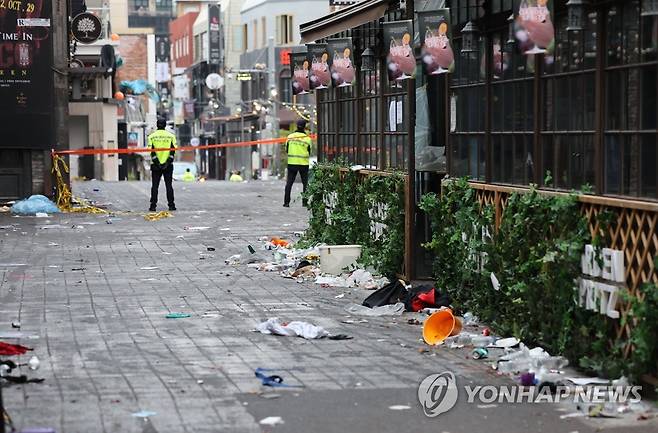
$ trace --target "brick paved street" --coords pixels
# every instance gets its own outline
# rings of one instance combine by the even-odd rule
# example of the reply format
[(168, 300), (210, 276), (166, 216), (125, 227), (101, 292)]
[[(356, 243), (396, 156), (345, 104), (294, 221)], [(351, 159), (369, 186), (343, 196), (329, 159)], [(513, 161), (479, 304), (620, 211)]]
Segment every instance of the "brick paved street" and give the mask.
[[(557, 406), (477, 408), (460, 403), (453, 411), (435, 419), (425, 418), (415, 396), (418, 383), (428, 374), (451, 370), (462, 383), (501, 383), (507, 380), (495, 376), (487, 363), (474, 361), (463, 352), (440, 348), (421, 354), (421, 327), (407, 324), (407, 318), (369, 318), (367, 323), (346, 324), (345, 304), (362, 301), (367, 291), (325, 288), (308, 283), (302, 284), (240, 265), (226, 266), (223, 260), (233, 254), (243, 253), (263, 235), (289, 236), (306, 226), (306, 212), (297, 200), (290, 209), (281, 208), (283, 182), (175, 184), (178, 210), (173, 218), (147, 223), (140, 214), (148, 207), (149, 184), (136, 182), (106, 183), (92, 181), (75, 185), (78, 194), (121, 211), (116, 216), (65, 214), (45, 218), (0, 216), (0, 333), (12, 330), (11, 321), (21, 321), (23, 333), (40, 337), (17, 341), (32, 348), (41, 361), (41, 370), (22, 373), (46, 379), (42, 384), (14, 385), (3, 390), (4, 401), (18, 428), (49, 425), (59, 433), (122, 432), (353, 432), (494, 432), (539, 431), (554, 432), (593, 431), (600, 425), (577, 419), (560, 420)], [(338, 341), (274, 337), (252, 332), (255, 324), (269, 317), (313, 322), (333, 332), (352, 335), (354, 340)], [(259, 367), (278, 369), (287, 382), (304, 388), (264, 389), (253, 373)], [(258, 425), (259, 420), (269, 416), (281, 416), (285, 424), (273, 427)], [(156, 412), (148, 421), (130, 415), (141, 410)], [(190, 318), (166, 319), (169, 312), (190, 313)], [(411, 409), (392, 411), (390, 405), (408, 405)], [(657, 427), (644, 423), (639, 431), (650, 431)], [(278, 398), (264, 398), (263, 391)]]

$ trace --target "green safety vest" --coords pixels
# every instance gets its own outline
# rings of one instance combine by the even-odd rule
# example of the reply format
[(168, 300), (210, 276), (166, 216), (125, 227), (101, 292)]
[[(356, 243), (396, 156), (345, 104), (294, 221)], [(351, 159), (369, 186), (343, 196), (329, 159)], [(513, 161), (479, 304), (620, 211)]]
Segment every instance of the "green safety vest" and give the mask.
[(295, 132), (287, 136), (288, 160), (288, 165), (296, 165), (309, 166), (309, 149), (311, 145), (311, 138), (304, 133), (299, 132)]
[[(155, 131), (148, 136), (148, 146), (153, 149), (162, 148), (169, 148), (176, 149), (177, 145), (175, 135), (165, 130), (159, 130), (161, 129)], [(171, 158), (173, 161), (174, 150), (169, 151), (162, 151), (152, 152), (151, 154), (153, 162), (157, 159), (160, 164), (164, 164)]]

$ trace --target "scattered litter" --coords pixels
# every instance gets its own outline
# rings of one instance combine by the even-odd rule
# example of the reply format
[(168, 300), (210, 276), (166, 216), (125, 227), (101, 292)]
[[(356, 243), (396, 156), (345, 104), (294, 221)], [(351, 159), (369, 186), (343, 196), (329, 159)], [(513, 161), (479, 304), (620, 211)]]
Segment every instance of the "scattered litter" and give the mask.
[(204, 381), (199, 379), (198, 381), (197, 379), (197, 384), (201, 385), (202, 383), (203, 385)]
[(333, 298), (338, 299), (344, 298), (345, 294), (343, 293), (338, 295), (337, 295)]
[(60, 213), (60, 209), (48, 198), (42, 195), (33, 195), (27, 199), (16, 202), (11, 208), (12, 213), (20, 215), (34, 215), (38, 213)]
[(281, 239), (277, 237), (273, 237), (270, 241), (274, 246), (283, 247), (285, 248), (288, 247), (289, 243), (288, 241)]
[(269, 416), (259, 421), (259, 424), (262, 425), (274, 426), (277, 425), (284, 424), (284, 422), (282, 418), (277, 416)]
[(204, 312), (201, 317), (204, 318), (218, 318), (222, 317), (220, 313), (216, 312)]
[(473, 360), (474, 359), (484, 359), (488, 357), (489, 353), (487, 349), (485, 348), (476, 348), (472, 353)]
[(11, 324), (12, 328), (19, 329), (20, 329), (21, 325), (22, 324), (18, 321), (13, 321)]
[(0, 331), (0, 339), (37, 339), (41, 338), (37, 335), (31, 334), (27, 334), (23, 332), (17, 331)]
[(254, 373), (257, 378), (261, 380), (262, 385), (266, 386), (277, 387), (284, 387), (301, 388), (304, 386), (298, 385), (283, 384), (284, 379), (278, 375), (268, 375), (264, 372), (275, 371), (271, 369), (257, 368)]
[(207, 251), (214, 251), (217, 250), (213, 247), (207, 247)]
[(167, 218), (172, 217), (172, 216), (171, 212), (167, 211), (162, 211), (158, 212), (148, 213), (144, 215), (144, 219), (147, 221), (156, 221)]
[(235, 254), (226, 259), (225, 262), (226, 265), (236, 265), (240, 264), (241, 256), (240, 254)]
[(388, 407), (390, 408), (388, 409), (398, 411), (403, 410), (407, 410), (411, 409), (411, 407), (407, 405), (393, 405)]
[(141, 267), (140, 270), (156, 270), (160, 268), (156, 266), (148, 266), (146, 267)]
[(573, 383), (573, 384), (583, 386), (593, 384), (609, 384), (610, 380), (595, 377), (587, 378), (581, 378), (569, 377), (565, 379), (567, 380)]
[(495, 346), (499, 348), (511, 348), (518, 345), (520, 342), (520, 340), (514, 337), (508, 337), (510, 338), (506, 338), (500, 339), (495, 342)]
[(282, 336), (296, 336), (308, 339), (316, 339), (329, 336), (329, 333), (323, 328), (306, 322), (296, 321), (282, 324), (278, 318), (271, 318), (266, 321), (261, 323), (256, 326), (256, 330), (264, 334), (272, 334)]
[(5, 356), (12, 356), (25, 354), (27, 351), (31, 351), (32, 349), (21, 345), (13, 344), (2, 342), (0, 342), (0, 355)]
[(210, 229), (210, 227), (200, 226), (197, 226), (193, 227), (185, 227), (184, 230), (191, 231), (202, 231)]
[(167, 319), (171, 319), (188, 318), (192, 316), (190, 315), (192, 314), (175, 312), (176, 313), (168, 313), (166, 316)]
[(47, 213), (43, 212), (38, 212), (34, 215), (38, 218), (47, 218), (50, 216)]
[(405, 310), (405, 305), (401, 303), (394, 304), (370, 308), (363, 306), (364, 305), (352, 304), (348, 305), (345, 309), (348, 313), (352, 314), (370, 316), (401, 315)]
[(275, 399), (281, 397), (281, 394), (273, 393), (263, 393), (259, 394), (260, 397), (266, 399)]
[(476, 325), (479, 323), (479, 319), (476, 315), (475, 317), (471, 312), (466, 312), (463, 316), (463, 323), (465, 326)]
[(147, 411), (143, 410), (138, 412), (132, 413), (132, 417), (146, 418), (157, 415), (157, 413), (152, 411)]

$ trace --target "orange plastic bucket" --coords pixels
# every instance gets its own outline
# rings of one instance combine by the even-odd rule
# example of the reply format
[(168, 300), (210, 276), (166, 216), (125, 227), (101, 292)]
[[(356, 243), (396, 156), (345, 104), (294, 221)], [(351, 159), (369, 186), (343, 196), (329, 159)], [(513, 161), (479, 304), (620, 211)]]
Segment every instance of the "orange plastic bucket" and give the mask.
[(461, 320), (455, 317), (450, 309), (446, 309), (435, 312), (424, 322), (423, 329), (423, 337), (425, 342), (430, 345), (437, 345), (444, 341), (447, 337), (459, 334), (462, 329), (462, 325)]

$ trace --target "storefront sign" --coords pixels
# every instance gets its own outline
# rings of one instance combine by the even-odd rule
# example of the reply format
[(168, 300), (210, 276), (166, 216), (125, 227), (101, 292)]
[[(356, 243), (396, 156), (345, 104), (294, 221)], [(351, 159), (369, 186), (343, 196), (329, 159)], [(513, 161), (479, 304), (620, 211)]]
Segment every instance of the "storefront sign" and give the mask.
[(406, 21), (389, 22), (383, 24), (384, 45), (388, 48), (387, 61), (388, 76), (390, 81), (398, 81), (415, 77), (416, 65), (416, 61), (413, 48), (413, 24), (412, 20), (404, 20)]
[(239, 81), (251, 81), (252, 79), (252, 74), (249, 72), (240, 72), (236, 74), (236, 80)]
[(434, 11), (423, 11), (418, 13), (419, 32), (421, 40), (421, 57), (426, 74), (431, 75), (435, 75), (450, 72), (454, 69), (455, 60), (453, 51), (450, 40), (451, 35), (450, 30), (451, 28), (449, 19), (450, 15), (450, 9), (442, 9)]
[(353, 47), (352, 38), (341, 38), (337, 39), (328, 39), (328, 51), (332, 57), (331, 72), (332, 82), (335, 87), (343, 87), (353, 85), (356, 79), (353, 57)]
[(95, 15), (89, 12), (83, 12), (74, 17), (71, 22), (71, 34), (75, 40), (81, 43), (92, 43), (100, 38), (102, 31), (102, 25), (100, 19)]
[(170, 43), (168, 35), (155, 35), (155, 42), (156, 52), (155, 54), (156, 62), (169, 62), (170, 58)]
[(517, 23), (521, 28), (515, 32), (521, 49), (525, 54), (538, 54), (545, 53), (547, 48), (553, 44), (554, 38), (554, 29), (549, 8), (549, 0), (522, 0), (519, 9)]
[(127, 147), (129, 148), (133, 148), (138, 147), (139, 139), (139, 134), (136, 132), (128, 132), (127, 135)]
[(209, 45), (209, 63), (219, 65), (221, 60), (220, 25), (220, 18), (221, 10), (219, 4), (210, 4), (208, 7), (208, 15), (209, 31), (208, 35)]
[(3, 131), (0, 147), (43, 149), (51, 149), (54, 143), (53, 130), (53, 74), (52, 39), (50, 26), (52, 10), (51, 0), (25, 1), (20, 7), (0, 9), (0, 117), (2, 124), (7, 126)]
[(595, 248), (591, 245), (586, 245), (584, 253), (581, 258), (581, 269), (582, 275), (578, 282), (578, 304), (588, 310), (596, 311), (613, 319), (618, 319), (621, 315), (616, 309), (619, 291), (625, 287), (625, 276), (624, 255), (623, 251), (609, 249), (605, 248), (601, 250), (601, 255), (597, 257)]
[(291, 61), (293, 70), (292, 79), (292, 89), (293, 95), (307, 94), (309, 91), (309, 62), (306, 53), (293, 53), (291, 56)]
[(327, 44), (307, 44), (307, 57), (310, 65), (309, 76), (309, 86), (311, 90), (328, 88), (331, 84), (331, 79), (330, 66), (331, 59), (327, 49)]

